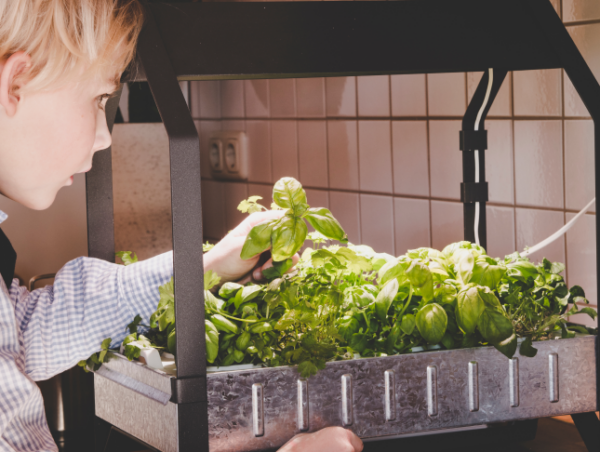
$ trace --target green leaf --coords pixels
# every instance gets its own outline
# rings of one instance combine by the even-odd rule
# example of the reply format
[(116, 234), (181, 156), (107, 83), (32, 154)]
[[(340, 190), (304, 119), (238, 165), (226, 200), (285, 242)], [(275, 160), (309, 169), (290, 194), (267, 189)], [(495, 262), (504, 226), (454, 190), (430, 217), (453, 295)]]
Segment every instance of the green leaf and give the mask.
[(219, 296), (223, 298), (227, 299), (231, 298), (235, 296), (239, 289), (243, 288), (243, 286), (239, 284), (232, 282), (226, 282), (226, 283), (222, 285), (219, 291)]
[(518, 343), (516, 335), (517, 334), (513, 334), (506, 339), (498, 343), (492, 344), (496, 349), (505, 355), (509, 359), (513, 357), (516, 351)]
[(580, 309), (579, 313), (589, 315), (592, 319), (596, 319), (597, 315), (597, 312), (592, 308), (588, 307), (584, 307)]
[(427, 304), (417, 313), (416, 320), (416, 325), (421, 335), (428, 343), (434, 345), (440, 342), (446, 332), (448, 321), (447, 315), (444, 309), (439, 305), (435, 303)]
[(397, 293), (398, 293), (399, 285), (398, 280), (394, 279), (385, 284), (377, 296), (375, 300), (375, 307), (376, 313), (378, 317), (381, 321), (385, 321), (387, 317), (387, 313)]
[(260, 196), (252, 196), (245, 200), (241, 201), (237, 208), (240, 212), (252, 214), (252, 213), (259, 212), (267, 209), (258, 203), (259, 200), (264, 199)]
[(390, 280), (396, 278), (400, 280), (404, 279), (406, 272), (406, 263), (395, 259), (388, 262), (382, 266), (378, 272), (378, 279), (380, 284), (384, 284)]
[(460, 249), (455, 251), (453, 257), (456, 261), (457, 273), (458, 278), (464, 285), (468, 284), (471, 280), (473, 273), (475, 262), (474, 255), (470, 250), (466, 249)]
[(207, 358), (208, 363), (214, 363), (214, 362), (218, 355), (219, 347), (219, 333), (215, 325), (209, 320), (205, 320), (205, 335)]
[(206, 290), (210, 290), (214, 287), (220, 282), (221, 278), (212, 270), (208, 270), (208, 271), (204, 273), (204, 289)]
[(250, 327), (250, 331), (255, 334), (262, 333), (273, 330), (273, 329), (272, 325), (268, 322), (258, 322), (254, 324)]
[(311, 376), (315, 375), (318, 371), (318, 369), (316, 365), (309, 361), (304, 361), (298, 365), (298, 371), (300, 374), (302, 378), (308, 378)]
[(231, 321), (220, 314), (215, 314), (211, 317), (211, 321), (217, 329), (217, 330), (235, 334), (238, 332), (238, 328), (236, 324)]
[(406, 272), (407, 275), (413, 288), (418, 289), (424, 301), (431, 301), (433, 298), (433, 278), (431, 272), (427, 266), (418, 260), (413, 260), (410, 266)]
[(245, 260), (253, 257), (267, 250), (271, 244), (271, 237), (273, 229), (273, 225), (279, 221), (277, 220), (268, 220), (253, 227), (247, 236), (241, 252), (240, 257)]
[(110, 345), (112, 341), (112, 339), (110, 338), (106, 338), (101, 344), (101, 348), (102, 350), (106, 350), (109, 349)]
[(405, 314), (402, 319), (401, 326), (402, 331), (407, 335), (411, 335), (415, 327), (416, 323), (415, 316), (412, 314)]
[(270, 280), (283, 277), (287, 271), (291, 269), (293, 265), (293, 259), (290, 258), (283, 261), (274, 261), (273, 266), (266, 269), (262, 271), (263, 276), (268, 280)]
[(176, 329), (174, 328), (169, 332), (168, 336), (167, 345), (167, 349), (171, 354), (176, 355)]
[(352, 335), (349, 345), (352, 349), (361, 354), (366, 348), (368, 344), (368, 340), (369, 338), (367, 334), (361, 333), (357, 333)]
[(446, 332), (443, 337), (441, 341), (441, 343), (446, 349), (450, 349), (454, 348), (454, 340), (452, 336), (452, 335), (447, 332)]
[(297, 253), (304, 243), (308, 232), (307, 226), (301, 218), (286, 216), (277, 222), (273, 229), (272, 238), (272, 255), (273, 261), (283, 261), (290, 258)]
[(501, 343), (515, 334), (512, 323), (506, 316), (502, 310), (486, 306), (479, 318), (478, 327), (482, 335), (486, 340), (494, 345)]
[(306, 194), (300, 183), (296, 179), (289, 177), (283, 177), (274, 185), (273, 194), (274, 203), (283, 208), (292, 209), (298, 204), (307, 204)]
[(120, 258), (125, 266), (138, 262), (138, 258), (136, 254), (130, 251), (122, 251), (114, 253), (116, 257)]
[(329, 209), (323, 208), (310, 208), (304, 215), (304, 216), (314, 229), (326, 237), (342, 242), (347, 242), (347, 236), (340, 224), (333, 216)]
[(530, 357), (532, 358), (536, 356), (538, 350), (532, 346), (532, 341), (531, 337), (527, 337), (521, 344), (519, 350), (520, 354), (523, 356)]
[(485, 307), (484, 301), (480, 296), (480, 292), (478, 286), (468, 286), (458, 293), (456, 309), (455, 311), (457, 324), (462, 331), (467, 334), (473, 334), (478, 324), (479, 318)]
[(130, 323), (128, 324), (127, 328), (131, 334), (137, 332), (138, 328), (139, 325), (142, 320), (142, 318), (139, 314), (135, 316), (134, 320)]
[(236, 348), (239, 350), (245, 352), (248, 347), (250, 342), (251, 336), (250, 332), (246, 331), (239, 336), (236, 341)]

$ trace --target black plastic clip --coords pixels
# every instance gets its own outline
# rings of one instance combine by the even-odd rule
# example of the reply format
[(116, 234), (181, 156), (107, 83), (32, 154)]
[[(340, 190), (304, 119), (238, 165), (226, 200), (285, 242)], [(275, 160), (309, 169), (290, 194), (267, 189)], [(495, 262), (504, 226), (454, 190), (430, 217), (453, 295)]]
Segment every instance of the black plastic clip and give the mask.
[(476, 131), (472, 130), (464, 130), (460, 132), (460, 150), (465, 151), (486, 150), (488, 145), (487, 138), (487, 130), (480, 130)]
[(461, 202), (465, 203), (486, 202), (488, 201), (488, 182), (481, 182), (477, 183), (471, 182), (466, 183), (461, 183)]
[(201, 377), (177, 378), (171, 379), (171, 397), (170, 402), (177, 404), (183, 404), (201, 402), (207, 402), (207, 383), (206, 376)]

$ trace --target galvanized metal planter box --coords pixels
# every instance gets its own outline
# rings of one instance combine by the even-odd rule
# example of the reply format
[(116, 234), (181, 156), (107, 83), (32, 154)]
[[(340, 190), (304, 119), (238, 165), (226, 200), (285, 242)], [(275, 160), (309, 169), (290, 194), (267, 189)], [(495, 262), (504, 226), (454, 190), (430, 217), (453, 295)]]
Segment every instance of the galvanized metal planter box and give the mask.
[[(394, 436), (512, 420), (536, 418), (596, 410), (596, 387), (595, 336), (535, 343), (539, 351), (535, 358), (519, 357), (509, 360), (491, 347), (429, 352), (328, 363), (326, 368), (307, 381), (300, 378), (295, 368), (284, 367), (213, 373), (208, 375), (209, 430), (211, 451), (256, 451), (280, 446), (299, 431), (315, 431), (327, 426), (345, 426), (363, 438)], [(120, 357), (108, 363), (95, 377), (96, 412), (98, 416), (161, 451), (174, 452), (178, 450), (177, 405), (169, 402), (172, 376)]]

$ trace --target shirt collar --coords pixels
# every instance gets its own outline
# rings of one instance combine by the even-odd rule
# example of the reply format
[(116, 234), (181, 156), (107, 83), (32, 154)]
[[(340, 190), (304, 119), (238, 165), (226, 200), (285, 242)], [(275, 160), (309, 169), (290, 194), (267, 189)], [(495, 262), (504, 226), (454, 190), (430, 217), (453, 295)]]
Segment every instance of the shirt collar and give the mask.
[(4, 222), (8, 217), (8, 214), (0, 210), (0, 224)]

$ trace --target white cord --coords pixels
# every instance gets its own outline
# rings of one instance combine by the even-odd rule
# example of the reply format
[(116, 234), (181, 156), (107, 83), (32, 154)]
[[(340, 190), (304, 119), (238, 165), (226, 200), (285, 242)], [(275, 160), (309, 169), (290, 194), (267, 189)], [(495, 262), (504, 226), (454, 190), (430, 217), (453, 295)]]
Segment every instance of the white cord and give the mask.
[(565, 225), (560, 229), (549, 237), (537, 244), (520, 253), (523, 257), (527, 256), (545, 247), (559, 238), (567, 232), (576, 223), (578, 219), (588, 211), (595, 201), (595, 197), (572, 219)]
[[(491, 67), (489, 70), (489, 77), (487, 89), (484, 101), (477, 115), (474, 130), (478, 132), (481, 119), (484, 111), (487, 106), (490, 97), (493, 84), (493, 70)], [(480, 245), (479, 233), (478, 230), (479, 226), (480, 208), (480, 203), (476, 201), (475, 206), (474, 231), (475, 241), (477, 245)], [(479, 157), (478, 150), (474, 150), (475, 170), (475, 183), (478, 183), (480, 180), (480, 176)]]

